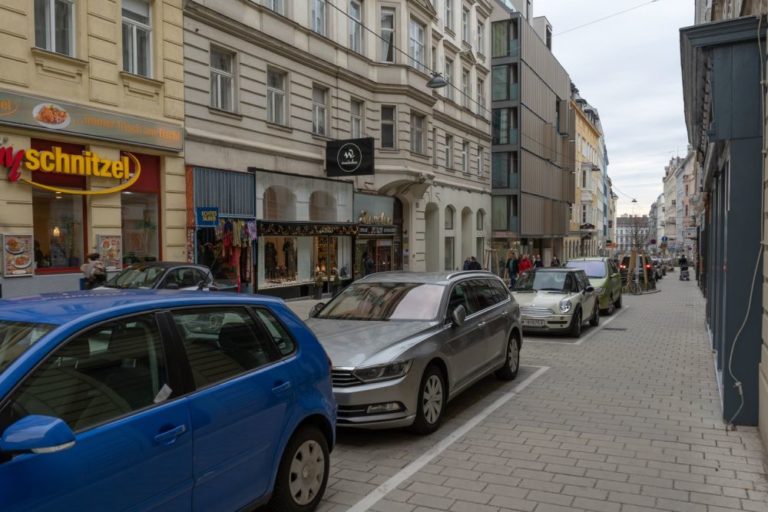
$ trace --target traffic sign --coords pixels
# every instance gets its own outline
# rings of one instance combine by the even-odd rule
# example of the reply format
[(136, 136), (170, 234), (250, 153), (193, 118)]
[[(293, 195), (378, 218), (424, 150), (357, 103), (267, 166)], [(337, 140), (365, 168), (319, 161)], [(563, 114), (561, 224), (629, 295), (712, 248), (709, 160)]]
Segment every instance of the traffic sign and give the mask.
[(668, 237), (666, 236), (662, 236), (661, 239), (663, 243), (666, 243), (668, 241)]

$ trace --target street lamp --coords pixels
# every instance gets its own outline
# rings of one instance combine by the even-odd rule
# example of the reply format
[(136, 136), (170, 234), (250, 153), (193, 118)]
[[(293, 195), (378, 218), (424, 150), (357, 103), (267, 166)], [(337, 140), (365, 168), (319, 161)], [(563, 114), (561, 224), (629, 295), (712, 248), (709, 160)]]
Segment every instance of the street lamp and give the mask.
[(432, 78), (427, 82), (426, 87), (433, 89), (437, 89), (445, 87), (449, 85), (443, 76), (440, 73), (434, 72), (432, 74)]

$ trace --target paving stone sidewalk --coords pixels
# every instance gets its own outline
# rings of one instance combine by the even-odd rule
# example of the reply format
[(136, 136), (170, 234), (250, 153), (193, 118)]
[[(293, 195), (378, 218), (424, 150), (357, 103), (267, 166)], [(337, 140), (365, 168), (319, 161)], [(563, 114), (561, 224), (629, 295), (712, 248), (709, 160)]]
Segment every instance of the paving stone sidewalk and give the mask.
[[(559, 339), (526, 337), (521, 364), (551, 368), (370, 508), (379, 512), (488, 511), (568, 512), (581, 511), (633, 512), (651, 511), (714, 512), (740, 510), (768, 512), (768, 489), (764, 453), (756, 428), (742, 428), (726, 433), (703, 314), (704, 303), (694, 283), (676, 281), (674, 274), (660, 282), (661, 294), (625, 297), (626, 308), (611, 323), (595, 333), (588, 331), (581, 346)], [(340, 434), (322, 512), (347, 510), (474, 415), (492, 400), (512, 388), (486, 380), (448, 406), (452, 416), (438, 433), (425, 439), (398, 432)], [(523, 379), (533, 373), (529, 369), (518, 378)]]

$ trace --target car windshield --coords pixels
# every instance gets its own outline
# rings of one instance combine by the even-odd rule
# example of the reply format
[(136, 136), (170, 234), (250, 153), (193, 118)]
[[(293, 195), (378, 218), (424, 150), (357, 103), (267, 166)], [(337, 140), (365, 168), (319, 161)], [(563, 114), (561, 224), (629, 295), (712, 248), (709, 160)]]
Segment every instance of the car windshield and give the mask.
[(567, 272), (525, 272), (517, 281), (515, 287), (515, 291), (565, 291), (566, 278)]
[(130, 288), (152, 288), (157, 283), (164, 273), (165, 269), (161, 267), (143, 266), (134, 266), (124, 270), (105, 284), (106, 287), (127, 289)]
[(429, 321), (437, 318), (442, 298), (445, 288), (440, 285), (417, 283), (402, 283), (382, 282), (380, 283), (359, 283), (351, 285), (329, 302), (317, 316), (317, 318), (332, 319), (377, 321), (392, 320), (408, 320)]
[(572, 268), (584, 270), (589, 278), (602, 278), (606, 276), (605, 263), (601, 261), (581, 260), (576, 260), (574, 261), (569, 261), (566, 266)]
[(18, 358), (41, 338), (56, 326), (48, 324), (0, 320), (0, 373)]

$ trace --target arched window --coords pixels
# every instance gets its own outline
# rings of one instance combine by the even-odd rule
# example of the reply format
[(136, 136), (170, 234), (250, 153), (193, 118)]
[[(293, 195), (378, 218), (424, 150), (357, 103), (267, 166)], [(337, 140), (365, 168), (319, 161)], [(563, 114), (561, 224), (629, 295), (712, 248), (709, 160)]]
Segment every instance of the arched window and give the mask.
[(337, 220), (337, 204), (334, 196), (324, 191), (315, 191), (310, 195), (309, 214), (309, 221), (318, 221), (333, 222)]
[(484, 210), (480, 209), (482, 210), (478, 210), (476, 217), (476, 230), (480, 232), (484, 231), (484, 220), (485, 214)]
[(263, 215), (265, 220), (278, 220), (289, 221), (296, 220), (296, 198), (292, 191), (285, 187), (279, 186), (272, 186), (265, 190), (263, 202)]
[(450, 205), (446, 207), (445, 214), (445, 226), (444, 226), (446, 230), (454, 230), (455, 214), (455, 209)]

